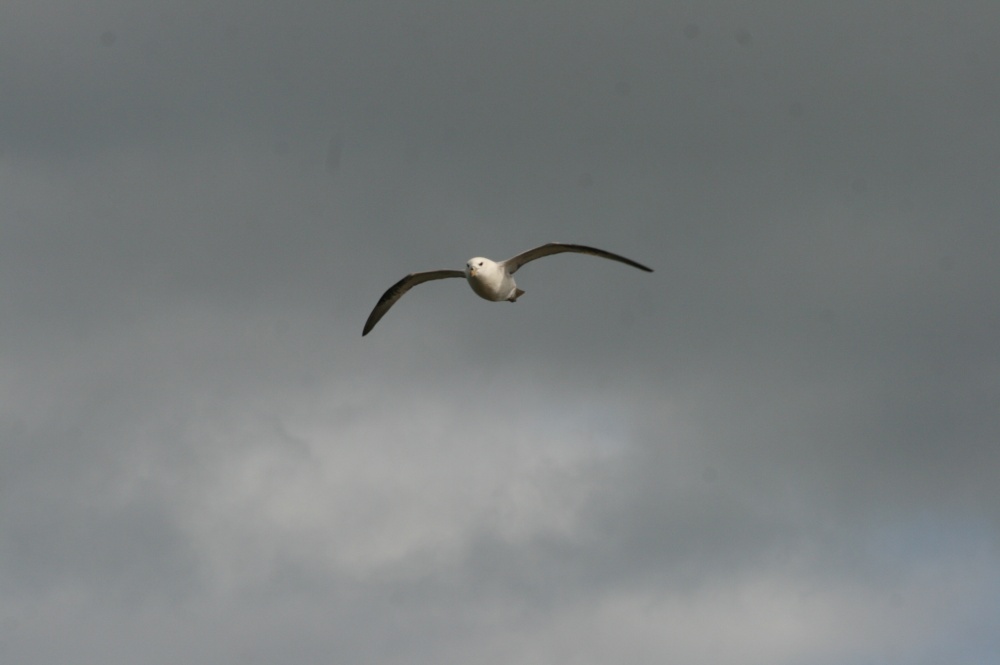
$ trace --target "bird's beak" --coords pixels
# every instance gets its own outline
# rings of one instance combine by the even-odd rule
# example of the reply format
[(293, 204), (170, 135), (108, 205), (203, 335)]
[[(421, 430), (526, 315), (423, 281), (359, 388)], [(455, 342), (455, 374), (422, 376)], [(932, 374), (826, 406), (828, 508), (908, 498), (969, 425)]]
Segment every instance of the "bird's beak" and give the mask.
[(476, 269), (474, 268), (470, 268), (469, 274), (473, 277), (476, 275)]

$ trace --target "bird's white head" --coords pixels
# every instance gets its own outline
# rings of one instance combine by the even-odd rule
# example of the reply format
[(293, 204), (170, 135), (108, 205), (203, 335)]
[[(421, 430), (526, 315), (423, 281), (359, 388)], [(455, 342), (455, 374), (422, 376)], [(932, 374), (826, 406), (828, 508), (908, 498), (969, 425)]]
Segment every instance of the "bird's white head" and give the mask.
[(495, 262), (489, 259), (482, 257), (475, 257), (468, 260), (466, 264), (465, 271), (467, 279), (479, 277), (482, 278), (491, 273), (496, 266)]

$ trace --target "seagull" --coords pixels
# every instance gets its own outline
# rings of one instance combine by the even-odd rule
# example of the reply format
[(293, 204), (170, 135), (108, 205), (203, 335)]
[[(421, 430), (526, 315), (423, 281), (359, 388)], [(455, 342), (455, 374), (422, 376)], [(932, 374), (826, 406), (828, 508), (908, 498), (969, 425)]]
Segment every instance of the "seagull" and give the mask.
[(519, 254), (504, 261), (496, 262), (484, 257), (475, 257), (468, 260), (464, 270), (441, 270), (412, 273), (398, 281), (382, 295), (366, 321), (362, 335), (367, 335), (392, 306), (411, 288), (425, 282), (449, 278), (465, 278), (474, 292), (485, 300), (515, 302), (525, 292), (517, 286), (512, 276), (520, 267), (529, 262), (550, 255), (569, 252), (587, 254), (620, 262), (647, 272), (653, 272), (651, 268), (619, 255), (604, 250), (582, 245), (558, 243), (548, 243)]

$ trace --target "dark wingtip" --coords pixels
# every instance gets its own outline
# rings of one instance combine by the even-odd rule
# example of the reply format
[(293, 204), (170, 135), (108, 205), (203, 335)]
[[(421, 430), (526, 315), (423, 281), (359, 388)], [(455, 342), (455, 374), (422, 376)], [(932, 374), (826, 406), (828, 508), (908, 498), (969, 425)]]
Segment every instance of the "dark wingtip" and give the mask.
[(630, 259), (625, 259), (623, 262), (631, 266), (646, 272), (654, 272), (653, 269), (646, 266)]

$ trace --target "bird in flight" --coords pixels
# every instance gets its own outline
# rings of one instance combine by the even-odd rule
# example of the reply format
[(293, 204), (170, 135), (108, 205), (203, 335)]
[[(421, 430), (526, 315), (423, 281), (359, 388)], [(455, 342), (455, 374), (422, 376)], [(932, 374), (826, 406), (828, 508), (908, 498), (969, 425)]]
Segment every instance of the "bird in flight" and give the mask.
[(620, 262), (650, 273), (652, 269), (632, 260), (604, 250), (582, 245), (558, 243), (548, 243), (519, 254), (504, 261), (496, 262), (484, 257), (475, 257), (467, 261), (464, 270), (441, 270), (412, 273), (398, 281), (382, 295), (366, 321), (362, 335), (367, 335), (392, 306), (408, 291), (416, 285), (429, 281), (450, 278), (465, 278), (474, 292), (485, 300), (514, 302), (525, 292), (517, 287), (512, 275), (521, 267), (528, 262), (550, 255), (568, 252), (586, 254)]

